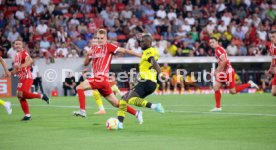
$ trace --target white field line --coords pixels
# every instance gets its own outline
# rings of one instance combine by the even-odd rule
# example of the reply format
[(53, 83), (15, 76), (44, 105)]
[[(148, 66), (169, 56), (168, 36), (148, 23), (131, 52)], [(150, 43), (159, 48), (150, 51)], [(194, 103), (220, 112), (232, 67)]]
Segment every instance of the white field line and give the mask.
[[(254, 113), (246, 113), (230, 112), (209, 112), (193, 111), (189, 111), (173, 110), (165, 110), (166, 113), (183, 113), (198, 114), (202, 114), (219, 115), (230, 115), (247, 116), (263, 116), (276, 117), (276, 114), (270, 114)], [(31, 105), (29, 106), (36, 107), (47, 107), (64, 108), (79, 108), (79, 106), (70, 106), (54, 105)], [(111, 107), (107, 107), (104, 109), (116, 110), (116, 108)], [(150, 111), (152, 110), (143, 109), (143, 111)], [(13, 106), (19, 106), (19, 104), (13, 104)], [(96, 107), (92, 107), (88, 106), (85, 108), (94, 108)], [(190, 105), (193, 106), (198, 106), (196, 105)]]

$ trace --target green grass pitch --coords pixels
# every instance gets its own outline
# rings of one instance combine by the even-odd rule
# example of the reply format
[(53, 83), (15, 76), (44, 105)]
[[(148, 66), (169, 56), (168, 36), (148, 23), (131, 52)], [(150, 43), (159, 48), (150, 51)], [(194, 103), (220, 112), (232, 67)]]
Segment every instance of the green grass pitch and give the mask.
[(22, 122), (23, 113), (16, 98), (4, 99), (13, 102), (13, 114), (9, 116), (1, 106), (0, 109), (0, 150), (30, 150), (34, 149), (45, 150), (114, 150), (276, 150), (276, 98), (268, 94), (243, 94), (233, 95), (223, 94), (222, 98), (223, 112), (217, 113), (210, 113), (209, 111), (214, 105), (213, 95), (176, 95), (152, 96), (148, 97), (149, 101), (162, 103), (166, 111), (163, 115), (147, 109), (142, 109), (144, 112), (144, 125), (138, 125), (135, 118), (128, 114), (122, 131), (110, 131), (105, 128), (105, 121), (110, 117), (115, 117), (117, 113), (117, 109), (112, 108), (104, 99), (107, 115), (92, 115), (97, 109), (93, 97), (87, 97), (87, 108), (88, 118), (79, 118), (72, 116), (72, 112), (78, 109), (78, 102), (77, 97), (58, 97), (52, 98), (52, 102), (50, 106), (40, 100), (28, 100), (33, 120), (29, 122)]

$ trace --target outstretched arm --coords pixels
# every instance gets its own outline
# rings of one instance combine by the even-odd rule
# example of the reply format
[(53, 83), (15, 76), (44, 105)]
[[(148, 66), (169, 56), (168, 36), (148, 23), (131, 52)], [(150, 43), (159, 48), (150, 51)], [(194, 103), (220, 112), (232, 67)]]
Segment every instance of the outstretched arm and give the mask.
[(119, 47), (117, 51), (118, 52), (120, 52), (125, 54), (134, 55), (132, 56), (142, 57), (142, 54), (135, 52), (134, 51), (125, 49), (126, 48)]
[(9, 73), (6, 62), (4, 60), (1, 56), (0, 58), (0, 62), (3, 67), (4, 71), (5, 71), (5, 75), (8, 76), (9, 76), (10, 73)]

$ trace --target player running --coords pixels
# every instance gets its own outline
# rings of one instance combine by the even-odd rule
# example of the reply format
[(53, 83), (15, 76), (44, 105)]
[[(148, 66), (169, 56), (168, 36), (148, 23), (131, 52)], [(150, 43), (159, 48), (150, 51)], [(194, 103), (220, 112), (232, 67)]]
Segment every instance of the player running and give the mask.
[[(107, 99), (114, 107), (118, 107), (118, 100), (115, 95), (114, 95), (112, 90), (108, 81), (108, 74), (110, 67), (111, 60), (113, 55), (118, 52), (124, 53), (132, 55), (139, 57), (141, 57), (141, 54), (122, 48), (110, 43), (107, 43), (107, 34), (106, 30), (102, 29), (101, 29), (97, 31), (97, 45), (93, 45), (88, 55), (86, 56), (84, 64), (85, 65), (89, 64), (90, 61), (92, 61), (92, 67), (93, 77), (89, 78), (88, 78), (84, 81), (78, 86), (77, 85), (77, 90), (79, 101), (80, 107), (80, 111), (77, 111), (73, 112), (75, 116), (87, 117), (86, 116), (85, 106), (86, 100), (84, 92), (86, 90), (93, 90), (97, 89), (101, 95)], [(137, 111), (131, 107), (127, 107), (127, 111), (133, 115), (137, 117), (139, 124), (143, 121), (142, 115), (142, 111)]]
[(216, 112), (222, 111), (221, 104), (221, 96), (220, 89), (223, 84), (225, 84), (228, 88), (231, 94), (235, 94), (238, 93), (243, 90), (250, 87), (255, 88), (259, 88), (252, 80), (248, 81), (248, 83), (235, 86), (235, 81), (234, 77), (235, 75), (235, 71), (232, 67), (228, 58), (226, 50), (221, 46), (218, 43), (217, 39), (212, 37), (209, 41), (209, 44), (211, 48), (215, 49), (215, 56), (217, 60), (218, 66), (215, 70), (214, 73), (215, 79), (216, 77), (216, 81), (214, 84), (213, 88), (215, 92), (216, 107), (209, 111)]
[[(5, 101), (0, 99), (0, 105), (4, 106), (6, 110), (9, 115), (13, 113), (12, 112), (11, 103), (9, 101)], [(6, 77), (10, 77), (11, 73), (9, 72), (6, 64), (3, 58), (0, 56), (0, 62), (3, 67), (5, 74)]]
[(273, 74), (274, 74), (274, 77), (272, 81), (272, 89), (271, 91), (273, 96), (276, 96), (276, 74), (275, 76), (276, 70), (276, 30), (272, 30), (274, 31), (271, 31), (269, 36), (271, 41), (270, 50), (270, 51), (272, 58), (271, 64), (269, 70), (268, 68), (268, 73)]
[(11, 72), (12, 75), (16, 73), (19, 79), (17, 90), (17, 96), (20, 102), (23, 111), (25, 115), (22, 119), (22, 121), (27, 121), (31, 120), (31, 114), (30, 114), (28, 102), (27, 103), (26, 99), (32, 99), (36, 98), (44, 100), (48, 105), (50, 103), (50, 99), (44, 94), (35, 94), (30, 92), (30, 89), (33, 83), (32, 74), (30, 70), (30, 67), (33, 61), (26, 50), (23, 47), (23, 41), (20, 39), (18, 39), (14, 42), (15, 48), (17, 51), (16, 55), (14, 59), (14, 68)]
[[(142, 57), (139, 66), (139, 71), (141, 80), (140, 80), (136, 86), (122, 97), (122, 100), (119, 101), (118, 117), (119, 123), (118, 127), (119, 129), (123, 129), (123, 122), (125, 117), (125, 113), (127, 109), (127, 104), (135, 105), (139, 107), (146, 107), (154, 110), (161, 113), (164, 113), (164, 109), (160, 103), (156, 104), (153, 104), (145, 100), (144, 98), (154, 92), (157, 86), (157, 75), (162, 75), (160, 66), (159, 65), (156, 61), (158, 60), (159, 56), (158, 50), (152, 47), (152, 37), (149, 35), (143, 35), (141, 41), (140, 40), (141, 47), (143, 51)], [(166, 80), (166, 76), (162, 76), (165, 78)]]

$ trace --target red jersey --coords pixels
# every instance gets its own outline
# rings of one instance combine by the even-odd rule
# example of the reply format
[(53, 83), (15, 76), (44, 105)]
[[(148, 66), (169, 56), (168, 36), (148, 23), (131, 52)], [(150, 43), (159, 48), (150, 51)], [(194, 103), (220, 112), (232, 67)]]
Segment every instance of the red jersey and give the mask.
[[(14, 60), (14, 65), (18, 65), (19, 67), (26, 62), (25, 61), (25, 60), (27, 56), (29, 56), (28, 52), (25, 50), (20, 51), (22, 52), (17, 52), (15, 57)], [(24, 67), (19, 69), (17, 74), (20, 80), (21, 79), (32, 79), (32, 74), (30, 70), (30, 66), (26, 66), (28, 67)]]
[(218, 46), (215, 50), (215, 56), (219, 65), (221, 62), (221, 58), (220, 60), (221, 55), (222, 55), (224, 54), (227, 61), (227, 62), (223, 70), (223, 72), (231, 72), (233, 70), (229, 60), (228, 57), (226, 50), (221, 46)]
[(109, 72), (111, 60), (112, 60), (112, 57), (116, 52), (119, 47), (116, 45), (109, 43), (108, 43), (104, 45), (93, 45), (91, 49), (92, 52), (91, 53), (89, 57), (90, 58), (92, 59), (92, 71), (94, 76), (101, 75), (105, 75)]
[(273, 58), (273, 65), (272, 63), (273, 67), (276, 67), (276, 44), (275, 46), (272, 42), (271, 44), (270, 47), (269, 51), (270, 49), (270, 53)]

